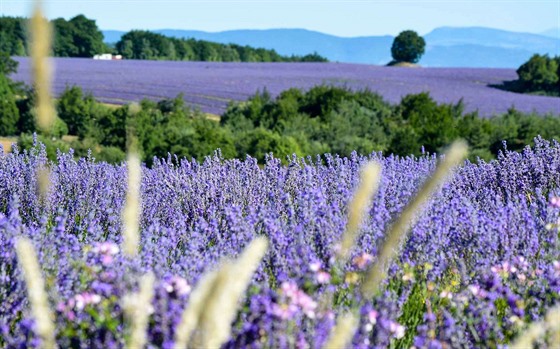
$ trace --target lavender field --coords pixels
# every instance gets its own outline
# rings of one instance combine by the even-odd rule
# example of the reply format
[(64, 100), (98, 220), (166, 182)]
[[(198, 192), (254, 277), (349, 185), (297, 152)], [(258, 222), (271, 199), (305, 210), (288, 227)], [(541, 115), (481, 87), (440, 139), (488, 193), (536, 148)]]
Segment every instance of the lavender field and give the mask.
[[(424, 213), (415, 222), (378, 296), (362, 299), (357, 291), (366, 268), (376, 260), (385, 231), (436, 166), (437, 156), (414, 158), (383, 157), (375, 153), (368, 157), (296, 159), (286, 166), (273, 157), (261, 168), (254, 159), (224, 160), (217, 155), (202, 162), (160, 160), (151, 168), (142, 168), (141, 194), (142, 202), (140, 253), (136, 259), (125, 255), (120, 247), (123, 240), (121, 212), (125, 202), (127, 170), (123, 164), (116, 166), (61, 154), (57, 163), (49, 163), (42, 148), (0, 156), (0, 348), (41, 347), (37, 324), (30, 313), (25, 284), (14, 247), (19, 236), (29, 237), (37, 251), (56, 319), (54, 335), (60, 347), (90, 348), (94, 347), (121, 348), (127, 343), (126, 301), (129, 290), (138, 289), (138, 276), (152, 270), (156, 276), (154, 295), (148, 298), (147, 348), (185, 348), (176, 342), (183, 311), (189, 307), (202, 274), (214, 268), (223, 256), (235, 257), (256, 237), (267, 237), (270, 247), (258, 267), (223, 348), (323, 348), (334, 325), (344, 312), (359, 307), (359, 324), (351, 339), (353, 348), (505, 348), (532, 322), (543, 318), (546, 311), (560, 300), (560, 145), (537, 139), (535, 148), (520, 153), (508, 152), (492, 163), (465, 163), (455, 169), (450, 180), (431, 197)], [(347, 206), (359, 181), (359, 169), (372, 159), (382, 165), (380, 187), (366, 213), (357, 242), (345, 264), (335, 262), (340, 239), (347, 223)], [(51, 189), (44, 198), (37, 192), (39, 168), (50, 167)], [(545, 337), (536, 343), (539, 348), (557, 348), (554, 337)]]
[[(454, 103), (463, 98), (467, 111), (478, 110), (481, 116), (489, 116), (507, 111), (512, 106), (521, 111), (560, 114), (560, 98), (518, 94), (493, 88), (488, 86), (516, 79), (517, 75), (513, 69), (423, 68), (417, 69), (351, 64), (327, 63), (225, 63), (203, 62), (139, 61), (101, 61), (89, 59), (65, 58), (52, 58), (55, 66), (54, 90), (58, 95), (68, 86), (77, 85), (90, 92), (99, 100), (108, 103), (122, 104), (147, 98), (154, 100), (176, 97), (181, 92), (189, 104), (207, 113), (222, 114), (230, 101), (244, 101), (258, 90), (267, 89), (273, 96), (291, 87), (307, 89), (319, 84), (326, 84), (359, 89), (368, 88), (379, 93), (390, 102), (399, 102), (402, 97), (407, 94), (429, 91), (436, 101)], [(30, 62), (28, 58), (18, 58), (19, 71), (11, 77), (29, 84), (32, 80)]]

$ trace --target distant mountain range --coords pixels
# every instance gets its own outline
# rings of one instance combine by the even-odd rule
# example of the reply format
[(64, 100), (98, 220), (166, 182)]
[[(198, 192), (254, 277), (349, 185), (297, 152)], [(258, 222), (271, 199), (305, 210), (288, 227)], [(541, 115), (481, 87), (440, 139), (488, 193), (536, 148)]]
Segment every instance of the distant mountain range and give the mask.
[[(554, 29), (540, 35), (479, 27), (440, 27), (423, 36), (427, 43), (426, 52), (419, 63), (424, 66), (437, 67), (477, 67), (500, 68), (517, 68), (535, 53), (554, 55), (560, 55), (560, 38), (554, 36)], [(236, 30), (219, 32), (208, 32), (189, 30), (179, 30), (163, 29), (153, 31), (168, 36), (183, 38), (192, 38), (222, 43), (232, 43), (272, 49), (283, 55), (303, 55), (316, 52), (332, 61), (383, 65), (391, 60), (390, 49), (394, 36), (340, 37), (303, 29)], [(111, 30), (103, 31), (107, 43), (117, 42), (125, 32)]]
[(544, 31), (540, 34), (542, 35), (558, 39), (560, 39), (560, 28), (551, 28), (551, 29)]

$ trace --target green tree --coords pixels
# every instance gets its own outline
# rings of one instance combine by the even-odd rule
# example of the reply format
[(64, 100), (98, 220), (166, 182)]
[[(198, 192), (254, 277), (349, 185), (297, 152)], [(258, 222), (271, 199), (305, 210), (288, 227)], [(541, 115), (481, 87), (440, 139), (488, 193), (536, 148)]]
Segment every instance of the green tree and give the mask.
[(237, 140), (236, 145), (239, 157), (243, 157), (248, 154), (256, 158), (259, 162), (263, 163), (267, 154), (272, 153), (276, 157), (284, 160), (287, 156), (294, 154), (301, 155), (301, 150), (299, 145), (295, 139), (291, 137), (283, 137), (277, 133), (268, 130), (263, 128), (257, 128), (244, 134), (239, 134)]
[(85, 95), (80, 87), (76, 86), (71, 87), (66, 89), (60, 97), (57, 104), (57, 109), (58, 115), (67, 125), (69, 134), (78, 136), (82, 139), (90, 132), (91, 124), (98, 115), (96, 108), (100, 107), (91, 95)]
[(24, 43), (24, 41), (20, 39), (16, 39), (16, 40), (13, 51), (15, 56), (26, 56), (27, 54)]
[(391, 49), (391, 53), (394, 60), (398, 62), (402, 62), (417, 63), (425, 52), (425, 40), (414, 31), (408, 30), (400, 33), (394, 40)]
[(18, 62), (12, 59), (11, 58), (9, 53), (5, 52), (0, 52), (0, 75), (2, 75), (6, 76), (11, 74), (17, 72)]
[(127, 59), (131, 59), (134, 58), (134, 53), (133, 42), (130, 40), (124, 40), (120, 42), (120, 48), (119, 50), (123, 57)]
[(25, 27), (27, 19), (19, 17), (0, 17), (0, 51), (8, 53), (11, 56), (23, 56), (26, 54), (24, 45), (23, 44), (26, 39), (26, 31)]
[(439, 151), (443, 147), (451, 143), (458, 136), (455, 117), (454, 119), (454, 109), (452, 105), (439, 105), (430, 97), (429, 93), (419, 93), (421, 94), (408, 95), (403, 98), (399, 106), (398, 111), (405, 122), (414, 128), (415, 132), (418, 136), (418, 141), (424, 146), (426, 150), (433, 153)]
[(4, 75), (0, 75), (0, 136), (11, 136), (17, 134), (17, 126), (19, 118), (19, 112), (17, 106), (15, 97), (11, 87), (10, 80)]
[(96, 125), (100, 135), (99, 140), (101, 144), (105, 146), (116, 147), (124, 150), (126, 147), (126, 125), (129, 114), (129, 106), (123, 106), (110, 112), (104, 113), (96, 120)]
[(560, 68), (557, 59), (552, 59), (546, 55), (541, 55), (535, 54), (525, 63), (516, 70), (519, 77), (519, 81), (523, 84), (524, 89), (530, 91), (552, 91), (558, 87), (559, 78), (558, 73)]
[(52, 21), (54, 29), (54, 35), (53, 52), (55, 56), (62, 57), (73, 57), (78, 56), (79, 50), (74, 41), (74, 36), (75, 30), (74, 26), (63, 18), (58, 18)]
[(97, 26), (95, 20), (88, 19), (83, 15), (79, 15), (72, 18), (69, 22), (74, 27), (73, 38), (74, 45), (78, 48), (77, 57), (92, 57), (96, 54), (102, 53), (107, 49), (103, 41), (103, 35)]

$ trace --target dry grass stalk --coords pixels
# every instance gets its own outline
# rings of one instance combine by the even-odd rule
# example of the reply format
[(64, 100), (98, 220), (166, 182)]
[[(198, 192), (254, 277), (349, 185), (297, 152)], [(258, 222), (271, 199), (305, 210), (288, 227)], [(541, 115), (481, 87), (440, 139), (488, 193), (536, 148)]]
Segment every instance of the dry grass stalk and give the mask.
[(519, 336), (519, 338), (509, 347), (512, 349), (521, 349), (532, 348), (535, 341), (544, 337), (549, 331), (551, 348), (556, 348), (560, 347), (560, 343), (559, 339), (560, 333), (560, 306), (556, 306), (548, 311), (543, 321), (536, 322), (529, 326), (527, 330)]
[(253, 240), (240, 256), (233, 264), (225, 263), (219, 271), (200, 318), (198, 328), (193, 339), (192, 345), (196, 348), (218, 348), (230, 338), (231, 334), (231, 325), (237, 314), (240, 300), (245, 293), (253, 275), (257, 269), (268, 248), (268, 244), (267, 239), (261, 237)]
[(50, 170), (46, 167), (41, 166), (38, 170), (37, 174), (38, 188), (39, 192), (39, 196), (43, 203), (45, 203), (47, 198), (50, 186)]
[(32, 62), (34, 82), (37, 100), (36, 104), (37, 122), (40, 129), (45, 133), (49, 133), (54, 122), (55, 116), (55, 110), (52, 103), (51, 88), (52, 67), (48, 59), (51, 48), (52, 33), (50, 24), (46, 18), (44, 18), (41, 5), (41, 1), (36, 1), (36, 3), (30, 23), (30, 50)]
[(339, 254), (339, 258), (342, 262), (346, 260), (358, 236), (359, 228), (365, 213), (369, 205), (379, 186), (380, 181), (381, 167), (378, 163), (367, 163), (362, 169), (361, 174), (361, 181), (348, 208), (348, 221), (345, 233), (342, 238)]
[(340, 316), (336, 325), (333, 329), (326, 343), (323, 347), (325, 349), (331, 349), (346, 348), (350, 347), (351, 341), (357, 329), (359, 322), (357, 318), (352, 313), (348, 313)]
[(131, 334), (130, 339), (127, 344), (127, 348), (144, 348), (146, 343), (146, 334), (151, 308), (151, 304), (154, 294), (154, 287), (155, 277), (151, 272), (141, 277), (140, 282), (140, 288), (138, 293), (126, 296), (124, 300), (124, 309), (131, 323)]
[(129, 153), (127, 162), (128, 172), (128, 182), (125, 206), (123, 210), (123, 249), (124, 253), (131, 257), (137, 256), (140, 238), (139, 232), (140, 210), (141, 203), (140, 199), (141, 170), (140, 159), (136, 153)]
[(208, 297), (210, 295), (218, 274), (216, 271), (212, 271), (206, 273), (197, 284), (189, 298), (189, 304), (183, 313), (181, 321), (176, 329), (174, 341), (174, 349), (186, 349), (191, 337), (192, 333), (198, 325), (200, 314), (204, 311), (204, 307)]
[(219, 270), (207, 273), (198, 283), (190, 297), (189, 304), (182, 317), (181, 323), (177, 327), (175, 337), (175, 349), (186, 349), (190, 342), (192, 348), (218, 348), (229, 339), (231, 332), (231, 325), (238, 311), (238, 304), (267, 249), (268, 243), (265, 238), (257, 238), (249, 245), (238, 259), (232, 263), (224, 262)]
[(410, 201), (401, 214), (392, 226), (385, 238), (377, 257), (376, 261), (370, 268), (361, 289), (362, 295), (367, 299), (373, 297), (377, 292), (381, 283), (386, 277), (386, 270), (391, 262), (398, 254), (401, 242), (406, 235), (407, 231), (411, 227), (418, 216), (420, 210), (424, 204), (436, 190), (446, 179), (452, 169), (464, 159), (467, 153), (468, 148), (465, 142), (457, 141), (450, 148), (436, 169), (435, 173), (426, 181), (414, 198)]
[(53, 316), (49, 305), (48, 298), (37, 257), (33, 246), (29, 239), (21, 237), (16, 241), (16, 251), (19, 262), (23, 270), (27, 288), (28, 298), (31, 305), (32, 315), (36, 322), (36, 331), (38, 335), (42, 340), (41, 347), (46, 348), (56, 348), (55, 333), (55, 327), (53, 323)]

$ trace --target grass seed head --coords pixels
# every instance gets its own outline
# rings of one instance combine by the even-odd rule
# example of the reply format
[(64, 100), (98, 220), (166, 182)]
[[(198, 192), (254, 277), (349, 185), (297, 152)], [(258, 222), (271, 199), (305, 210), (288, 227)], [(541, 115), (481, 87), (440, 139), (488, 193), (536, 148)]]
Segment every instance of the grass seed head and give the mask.
[(355, 315), (349, 313), (339, 316), (337, 323), (333, 329), (326, 343), (323, 347), (324, 349), (345, 348), (350, 347), (351, 342), (354, 335), (357, 329), (359, 322)]
[(53, 315), (49, 306), (49, 302), (40, 268), (35, 250), (30, 240), (22, 237), (17, 240), (16, 245), (16, 251), (19, 262), (23, 271), (27, 289), (28, 298), (31, 305), (32, 315), (36, 322), (36, 331), (42, 341), (41, 347), (46, 348), (56, 348), (55, 333), (55, 327), (53, 323)]
[(127, 162), (128, 174), (128, 182), (125, 206), (123, 212), (123, 250), (125, 254), (131, 257), (135, 257), (138, 252), (140, 238), (139, 227), (141, 203), (140, 191), (141, 177), (141, 166), (139, 156), (135, 153), (129, 153)]
[(237, 314), (240, 300), (244, 294), (252, 278), (267, 250), (268, 246), (268, 242), (266, 238), (260, 237), (253, 240), (237, 260), (232, 263), (224, 263), (221, 269), (219, 270), (209, 297), (200, 318), (198, 329), (193, 340), (193, 347), (218, 348), (230, 338), (231, 334), (231, 325)]
[(51, 89), (52, 67), (48, 57), (51, 53), (52, 29), (48, 20), (44, 17), (42, 8), (41, 1), (36, 1), (35, 8), (30, 23), (30, 50), (33, 69), (33, 76), (37, 99), (36, 106), (37, 124), (42, 131), (48, 134), (54, 123), (56, 113), (52, 102)]
[(142, 276), (140, 280), (140, 288), (138, 293), (125, 296), (123, 303), (124, 310), (131, 324), (130, 333), (130, 338), (127, 347), (130, 348), (144, 348), (146, 343), (147, 329), (151, 310), (151, 304), (154, 293), (154, 286), (155, 278), (152, 272)]
[(421, 210), (424, 205), (433, 194), (446, 180), (451, 171), (467, 156), (468, 147), (464, 141), (456, 141), (451, 146), (449, 150), (443, 157), (433, 174), (426, 181), (419, 191), (407, 205), (403, 211), (391, 227), (386, 235), (375, 262), (370, 268), (361, 289), (362, 294), (367, 300), (375, 295), (386, 276), (387, 269), (392, 260), (398, 255), (401, 242), (405, 239), (407, 232), (419, 216)]
[(380, 181), (381, 167), (378, 163), (371, 162), (367, 164), (362, 168), (361, 175), (361, 181), (348, 208), (348, 221), (346, 230), (342, 238), (340, 251), (339, 252), (339, 258), (344, 261), (348, 256), (358, 236), (359, 228), (360, 225), (368, 207), (379, 186)]

